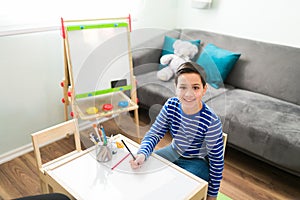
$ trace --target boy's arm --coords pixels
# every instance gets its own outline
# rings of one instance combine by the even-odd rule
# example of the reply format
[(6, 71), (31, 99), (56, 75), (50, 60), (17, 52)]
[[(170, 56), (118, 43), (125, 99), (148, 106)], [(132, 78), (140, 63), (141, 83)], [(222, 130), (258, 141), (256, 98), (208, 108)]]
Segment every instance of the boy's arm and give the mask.
[(167, 112), (168, 101), (167, 101), (161, 110), (155, 121), (152, 125), (149, 131), (147, 132), (142, 141), (139, 149), (137, 153), (140, 154), (144, 154), (147, 159), (151, 154), (158, 143), (164, 136), (168, 130), (169, 129), (168, 125)]
[(213, 197), (217, 197), (222, 177), (222, 174), (224, 166), (223, 150), (222, 127), (220, 120), (219, 119), (214, 121), (213, 121), (211, 125), (208, 129), (206, 136), (206, 143), (208, 152), (209, 166), (209, 175), (208, 192), (208, 196)]

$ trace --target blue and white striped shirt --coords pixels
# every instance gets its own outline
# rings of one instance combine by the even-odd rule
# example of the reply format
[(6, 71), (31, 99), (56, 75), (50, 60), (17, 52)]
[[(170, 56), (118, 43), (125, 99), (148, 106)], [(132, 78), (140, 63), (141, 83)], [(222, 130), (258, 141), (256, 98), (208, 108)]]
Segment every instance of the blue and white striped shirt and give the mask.
[(203, 107), (198, 113), (191, 115), (187, 115), (182, 111), (180, 102), (176, 96), (168, 99), (150, 129), (146, 134), (142, 141), (138, 153), (144, 154), (148, 158), (162, 137), (169, 131), (173, 139), (171, 145), (182, 157), (189, 158), (203, 158), (208, 156), (209, 164), (209, 172), (208, 195), (213, 196), (217, 196), (219, 190), (224, 164), (223, 152), (222, 125), (218, 116), (203, 102)]

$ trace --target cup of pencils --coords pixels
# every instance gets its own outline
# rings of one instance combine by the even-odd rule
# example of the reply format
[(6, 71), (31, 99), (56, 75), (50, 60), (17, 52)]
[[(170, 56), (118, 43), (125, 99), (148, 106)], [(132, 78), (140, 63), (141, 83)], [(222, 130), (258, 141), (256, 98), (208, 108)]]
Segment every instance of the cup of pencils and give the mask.
[(99, 124), (98, 126), (95, 124), (93, 124), (94, 130), (95, 130), (95, 134), (91, 133), (93, 134), (90, 135), (92, 142), (93, 140), (96, 146), (96, 160), (100, 162), (107, 162), (111, 160), (112, 159), (112, 155), (111, 144), (108, 140), (106, 136), (105, 130), (104, 130), (103, 126)]
[(109, 144), (105, 145), (101, 144), (97, 144), (96, 147), (96, 157), (97, 161), (102, 162), (107, 162), (111, 160), (112, 158), (112, 152)]

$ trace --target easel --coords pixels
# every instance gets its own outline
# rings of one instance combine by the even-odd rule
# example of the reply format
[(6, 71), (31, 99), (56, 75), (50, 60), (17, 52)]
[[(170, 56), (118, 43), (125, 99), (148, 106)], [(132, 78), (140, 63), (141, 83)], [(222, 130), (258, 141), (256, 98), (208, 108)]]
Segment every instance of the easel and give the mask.
[[(63, 97), (65, 120), (68, 120), (69, 111), (67, 106), (71, 105), (72, 111), (70, 115), (75, 118), (80, 118), (84, 120), (91, 120), (117, 115), (123, 112), (134, 111), (134, 117), (138, 141), (140, 140), (138, 110), (136, 90), (136, 82), (135, 77), (133, 74), (133, 68), (130, 42), (131, 20), (130, 15), (128, 17), (120, 18), (93, 19), (77, 20), (65, 20), (61, 19), (64, 54), (64, 79), (61, 83), (63, 90)], [(94, 29), (94, 30), (108, 27), (113, 29), (115, 27), (119, 27), (126, 28), (127, 32), (127, 38), (125, 42), (128, 46), (127, 53), (128, 51), (130, 84), (114, 88), (109, 88), (85, 92), (78, 94), (76, 90), (75, 82), (74, 78), (72, 58), (70, 50), (71, 50), (68, 32), (71, 29), (77, 29), (77, 31), (90, 29)], [(112, 109), (108, 111), (102, 111), (101, 107), (94, 113), (86, 113), (86, 111), (91, 104), (97, 104), (97, 106), (106, 101), (111, 101)], [(129, 106), (121, 107), (117, 104), (121, 101), (128, 103)], [(129, 90), (130, 90), (130, 98), (123, 92)], [(103, 24), (99, 24), (99, 22), (103, 23), (104, 21), (109, 23)], [(101, 53), (105, 54), (108, 52), (103, 52)], [(66, 24), (72, 24), (69, 26)], [(90, 73), (94, 73), (92, 70)]]

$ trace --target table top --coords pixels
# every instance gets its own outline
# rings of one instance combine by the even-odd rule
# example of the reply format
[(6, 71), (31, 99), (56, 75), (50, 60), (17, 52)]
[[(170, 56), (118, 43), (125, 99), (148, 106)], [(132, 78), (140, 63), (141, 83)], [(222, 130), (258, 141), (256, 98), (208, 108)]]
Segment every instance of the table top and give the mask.
[[(96, 161), (95, 150), (95, 146), (84, 151), (76, 158), (74, 158), (67, 162), (58, 165), (54, 163), (46, 168), (46, 172), (71, 194), (77, 199), (86, 199), (90, 200), (103, 198), (118, 199), (130, 199), (134, 200), (141, 199), (145, 200), (162, 199), (170, 199), (177, 200), (187, 199), (192, 196), (200, 190), (207, 187), (207, 182), (185, 171), (164, 159), (156, 155), (149, 157), (142, 167), (134, 170), (130, 167), (129, 160), (132, 159), (125, 147), (122, 149), (117, 149), (117, 153), (113, 155), (112, 160), (104, 163)], [(134, 155), (138, 148), (138, 144), (122, 135), (116, 135), (114, 140), (124, 140)], [(122, 160), (124, 160), (114, 168), (113, 167)]]

